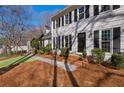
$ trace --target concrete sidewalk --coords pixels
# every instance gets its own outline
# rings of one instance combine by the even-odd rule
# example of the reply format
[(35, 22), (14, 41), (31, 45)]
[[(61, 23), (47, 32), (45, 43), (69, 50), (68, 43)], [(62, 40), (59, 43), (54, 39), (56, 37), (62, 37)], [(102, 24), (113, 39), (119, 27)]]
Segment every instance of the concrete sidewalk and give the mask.
[[(74, 65), (68, 64), (70, 63), (64, 64), (64, 62), (58, 61), (56, 61), (56, 66), (61, 68), (65, 70), (66, 71), (72, 71), (76, 70), (76, 66)], [(47, 64), (55, 65), (54, 62), (55, 61), (47, 58), (37, 56), (33, 56), (33, 58), (42, 62), (49, 63)], [(67, 69), (67, 67), (68, 67), (68, 68)]]

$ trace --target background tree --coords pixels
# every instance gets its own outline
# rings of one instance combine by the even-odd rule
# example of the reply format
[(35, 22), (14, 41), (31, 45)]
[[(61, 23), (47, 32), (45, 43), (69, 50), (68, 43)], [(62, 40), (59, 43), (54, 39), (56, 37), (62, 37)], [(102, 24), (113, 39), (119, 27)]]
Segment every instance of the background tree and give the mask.
[(37, 49), (39, 49), (39, 40), (35, 38), (33, 38), (31, 42), (31, 47)]
[(2, 42), (5, 47), (11, 51), (12, 47), (14, 50), (15, 51), (17, 51), (17, 46), (21, 46), (23, 44), (22, 40), (24, 33), (28, 28), (30, 21), (30, 17), (31, 15), (30, 10), (28, 13), (27, 9), (29, 9), (25, 6), (4, 6), (0, 8), (0, 37), (3, 39)]

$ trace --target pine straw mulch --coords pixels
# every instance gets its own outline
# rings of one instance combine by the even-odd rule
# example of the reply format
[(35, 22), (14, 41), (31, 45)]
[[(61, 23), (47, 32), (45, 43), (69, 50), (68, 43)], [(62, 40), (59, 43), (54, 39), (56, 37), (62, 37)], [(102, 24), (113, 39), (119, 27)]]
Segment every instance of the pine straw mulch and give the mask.
[(9, 71), (1, 75), (0, 76), (0, 86), (5, 87), (3, 86), (18, 87), (28, 87), (32, 86), (34, 87), (39, 86), (43, 87), (43, 86), (47, 87), (52, 86), (63, 86), (65, 87), (70, 86), (68, 87), (75, 86), (107, 86), (105, 87), (112, 86), (112, 87), (119, 86), (124, 86), (124, 70), (117, 70), (108, 68), (101, 65), (92, 64), (90, 63), (84, 66), (85, 67), (80, 67), (76, 70), (73, 72), (67, 72), (60, 68), (55, 68), (55, 67), (43, 62), (31, 62), (27, 63), (21, 64), (15, 67)]
[[(68, 63), (78, 66), (78, 67), (82, 65), (82, 61), (81, 61), (79, 56), (71, 54), (70, 54), (67, 61)], [(39, 54), (37, 55), (45, 58), (48, 58), (54, 60), (54, 55), (53, 54), (49, 54), (45, 53), (43, 54)], [(65, 60), (63, 56), (61, 56), (57, 55), (56, 58), (56, 60), (63, 62), (65, 62)]]

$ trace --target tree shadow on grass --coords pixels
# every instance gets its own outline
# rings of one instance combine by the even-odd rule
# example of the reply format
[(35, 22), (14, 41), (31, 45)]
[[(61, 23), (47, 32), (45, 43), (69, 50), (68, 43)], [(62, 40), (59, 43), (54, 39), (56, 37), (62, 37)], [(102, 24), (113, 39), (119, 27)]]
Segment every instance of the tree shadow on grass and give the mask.
[(13, 68), (24, 62), (35, 55), (35, 54), (28, 53), (28, 54), (21, 58), (12, 63), (5, 67), (1, 68), (0, 69), (0, 75), (1, 75), (7, 72)]

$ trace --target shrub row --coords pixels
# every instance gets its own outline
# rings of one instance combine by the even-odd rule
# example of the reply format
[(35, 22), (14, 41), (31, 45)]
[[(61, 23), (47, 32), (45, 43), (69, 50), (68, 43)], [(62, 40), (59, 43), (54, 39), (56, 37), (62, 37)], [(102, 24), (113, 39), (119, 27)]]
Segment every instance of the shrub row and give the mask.
[(117, 68), (117, 69), (124, 68), (124, 55), (118, 53), (114, 53), (111, 58), (112, 64), (113, 66)]

